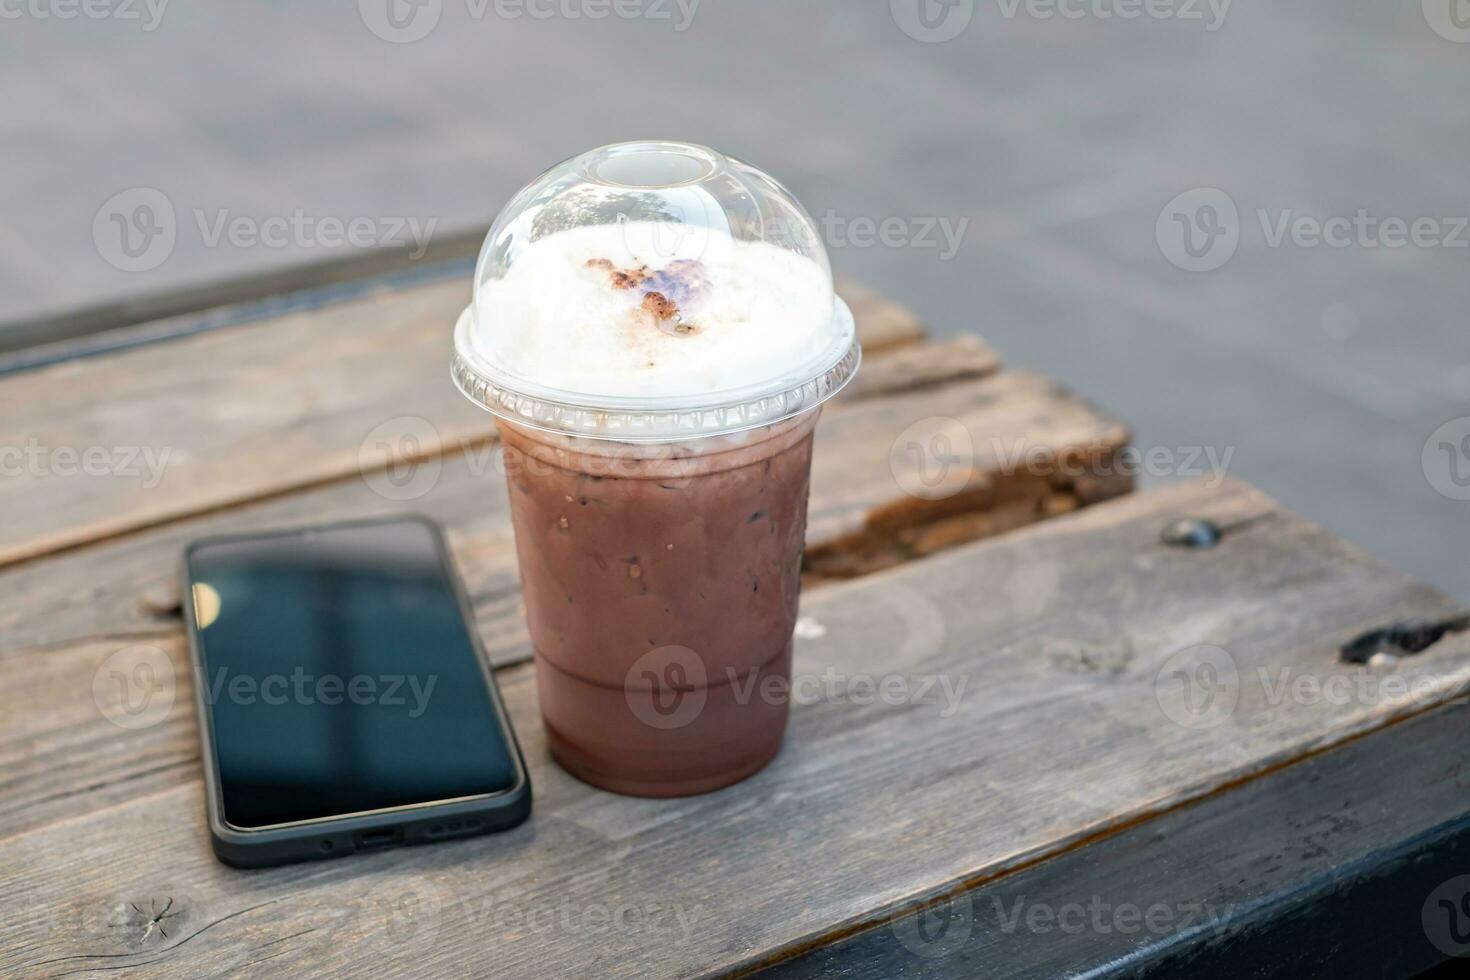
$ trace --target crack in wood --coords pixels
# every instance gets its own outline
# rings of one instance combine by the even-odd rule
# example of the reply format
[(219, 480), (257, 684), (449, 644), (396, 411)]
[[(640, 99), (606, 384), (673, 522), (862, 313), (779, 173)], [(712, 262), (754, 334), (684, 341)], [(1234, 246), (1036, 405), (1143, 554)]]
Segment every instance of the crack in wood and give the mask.
[(143, 945), (156, 929), (163, 940), (167, 941), (168, 935), (163, 923), (168, 919), (178, 917), (181, 913), (177, 911), (171, 911), (175, 902), (172, 897), (168, 897), (164, 906), (161, 910), (157, 908), (157, 900), (150, 902), (150, 912), (146, 913), (135, 903), (129, 903), (134, 912), (146, 920), (145, 930), (138, 940), (138, 945)]

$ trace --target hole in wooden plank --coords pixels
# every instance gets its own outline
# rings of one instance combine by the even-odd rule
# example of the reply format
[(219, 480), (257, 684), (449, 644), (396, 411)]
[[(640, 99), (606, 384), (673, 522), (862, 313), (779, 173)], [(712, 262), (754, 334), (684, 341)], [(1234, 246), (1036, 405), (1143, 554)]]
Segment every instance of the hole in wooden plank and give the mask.
[[(964, 544), (994, 536), (1130, 492), (1134, 481), (1124, 473), (1114, 477), (1074, 480), (1060, 475), (1043, 476), (1027, 472), (998, 477), (986, 485), (933, 501), (908, 496), (870, 513), (859, 530), (806, 550), (803, 562), (803, 585), (812, 586), (827, 581), (859, 577)], [(1098, 472), (1111, 472), (1099, 463)]]
[(1470, 614), (1463, 614), (1438, 621), (1412, 621), (1396, 623), (1366, 632), (1343, 646), (1340, 652), (1341, 660), (1347, 663), (1366, 664), (1376, 654), (1384, 653), (1393, 656), (1410, 656), (1423, 652), (1438, 642), (1448, 633), (1458, 633), (1470, 628)]

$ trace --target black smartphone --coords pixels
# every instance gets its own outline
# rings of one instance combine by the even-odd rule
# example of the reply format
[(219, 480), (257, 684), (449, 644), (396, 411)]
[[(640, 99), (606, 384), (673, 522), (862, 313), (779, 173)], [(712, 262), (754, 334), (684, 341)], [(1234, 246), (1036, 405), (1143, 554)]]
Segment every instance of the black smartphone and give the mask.
[(526, 769), (442, 535), (428, 519), (407, 517), (200, 540), (185, 553), (186, 614), (202, 743), (210, 831), (216, 856), (234, 867), (259, 867), (507, 829), (528, 817), (532, 797)]

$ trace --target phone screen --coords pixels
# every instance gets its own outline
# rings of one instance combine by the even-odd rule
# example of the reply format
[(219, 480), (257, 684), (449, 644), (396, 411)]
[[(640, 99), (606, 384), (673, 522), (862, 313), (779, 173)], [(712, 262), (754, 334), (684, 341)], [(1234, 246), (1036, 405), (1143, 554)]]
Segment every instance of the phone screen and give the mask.
[(226, 823), (242, 829), (502, 792), (516, 785), (516, 768), (477, 652), (454, 591), (446, 555), (433, 528), (419, 520), (399, 520), (200, 543), (188, 558), (204, 687)]

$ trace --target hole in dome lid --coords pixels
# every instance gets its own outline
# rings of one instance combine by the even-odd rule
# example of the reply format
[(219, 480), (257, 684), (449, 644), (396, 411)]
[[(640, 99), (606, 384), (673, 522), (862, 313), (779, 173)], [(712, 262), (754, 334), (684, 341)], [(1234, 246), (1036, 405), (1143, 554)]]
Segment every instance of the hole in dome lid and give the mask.
[(644, 144), (626, 144), (605, 148), (586, 165), (586, 172), (596, 180), (629, 188), (653, 189), (674, 187), (700, 181), (718, 170), (715, 154), (708, 149), (690, 144), (648, 143)]

